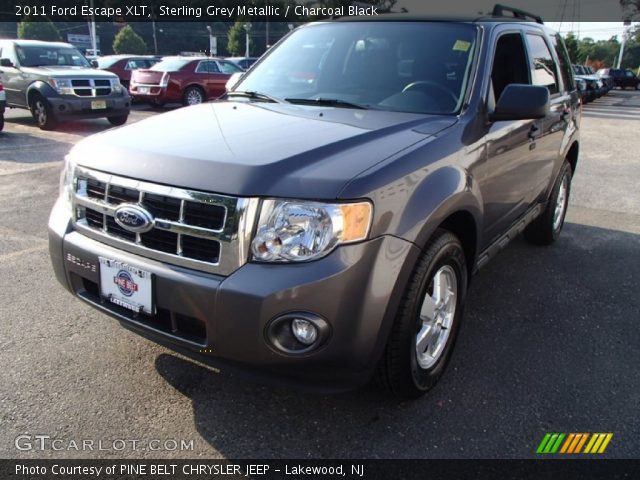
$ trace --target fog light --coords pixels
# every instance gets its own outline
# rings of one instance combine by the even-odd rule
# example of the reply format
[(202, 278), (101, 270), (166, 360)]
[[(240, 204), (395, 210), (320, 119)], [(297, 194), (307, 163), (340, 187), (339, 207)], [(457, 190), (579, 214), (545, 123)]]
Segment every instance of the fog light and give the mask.
[(318, 315), (308, 312), (298, 311), (300, 312), (290, 312), (275, 318), (268, 323), (265, 332), (265, 339), (269, 345), (279, 352), (291, 355), (303, 354), (307, 354), (319, 349), (327, 343), (331, 335), (331, 328), (328, 322)]
[(317, 340), (318, 334), (316, 326), (308, 320), (301, 318), (294, 318), (291, 324), (291, 328), (294, 335), (297, 340), (306, 345), (311, 345)]

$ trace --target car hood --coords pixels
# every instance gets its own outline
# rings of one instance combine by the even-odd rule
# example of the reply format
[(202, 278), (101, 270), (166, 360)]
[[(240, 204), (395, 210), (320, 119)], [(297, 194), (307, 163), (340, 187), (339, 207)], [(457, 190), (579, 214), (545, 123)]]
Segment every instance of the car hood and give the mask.
[(364, 170), (456, 123), (457, 117), (332, 108), (306, 107), (287, 104), (254, 103), (218, 101), (180, 109), (87, 138), (75, 146), (70, 156), (80, 165), (115, 174), (168, 185), (240, 196), (277, 196), (301, 198), (336, 198), (346, 183)]
[(116, 77), (113, 73), (97, 69), (81, 67), (59, 66), (41, 66), (39, 67), (23, 67), (22, 69), (25, 73), (50, 76), (57, 78), (76, 78), (80, 77), (101, 78), (112, 78)]

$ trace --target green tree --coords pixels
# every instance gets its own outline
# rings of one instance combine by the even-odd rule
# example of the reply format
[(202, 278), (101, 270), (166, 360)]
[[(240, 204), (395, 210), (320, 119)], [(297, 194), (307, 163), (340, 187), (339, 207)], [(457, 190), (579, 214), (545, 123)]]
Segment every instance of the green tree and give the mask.
[(47, 41), (60, 41), (61, 39), (60, 33), (53, 23), (49, 20), (44, 20), (34, 21), (28, 18), (19, 23), (17, 31), (18, 38)]
[(118, 32), (114, 39), (113, 46), (114, 52), (118, 54), (145, 54), (147, 51), (147, 46), (143, 39), (136, 33), (130, 25), (127, 25)]
[[(248, 21), (239, 18), (228, 31), (228, 36), (227, 49), (232, 56), (244, 56), (246, 51), (246, 33), (244, 26)], [(249, 55), (255, 55), (258, 51), (258, 45), (250, 37), (249, 44)]]
[(232, 56), (239, 56), (244, 53), (244, 31), (243, 26), (244, 22), (238, 19), (229, 30), (228, 34), (228, 38), (227, 49)]
[(577, 63), (579, 54), (578, 50), (579, 44), (578, 40), (572, 33), (568, 33), (565, 38), (565, 44), (570, 58), (573, 63)]

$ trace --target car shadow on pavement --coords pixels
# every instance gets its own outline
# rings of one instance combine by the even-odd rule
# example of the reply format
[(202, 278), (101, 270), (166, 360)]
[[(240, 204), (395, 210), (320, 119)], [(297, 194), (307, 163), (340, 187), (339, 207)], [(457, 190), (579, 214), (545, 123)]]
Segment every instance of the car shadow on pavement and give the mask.
[(163, 354), (156, 359), (156, 369), (169, 384), (192, 400), (195, 426), (203, 439), (225, 458), (483, 458), (534, 457), (536, 447), (545, 432), (614, 432), (615, 438), (606, 456), (633, 457), (639, 449), (637, 407), (640, 403), (640, 379), (636, 369), (640, 362), (640, 304), (637, 293), (640, 277), (640, 235), (569, 223), (554, 247), (533, 247), (519, 237), (472, 280), (464, 321), (450, 365), (438, 385), (424, 397), (414, 402), (399, 402), (369, 386), (354, 392), (329, 396), (299, 393), (281, 388), (263, 386), (220, 374), (175, 355)]
[[(54, 132), (56, 132), (86, 136), (106, 130), (114, 127), (104, 118), (78, 121), (74, 121), (61, 123), (55, 128)], [(38, 129), (36, 124), (32, 117), (28, 116), (22, 117), (13, 117), (5, 118), (6, 124), (13, 124), (31, 127)]]

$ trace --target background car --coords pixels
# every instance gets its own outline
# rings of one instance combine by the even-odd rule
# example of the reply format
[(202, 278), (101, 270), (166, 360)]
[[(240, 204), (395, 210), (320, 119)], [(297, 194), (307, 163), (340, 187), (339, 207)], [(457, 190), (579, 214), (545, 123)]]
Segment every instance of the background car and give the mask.
[(115, 55), (99, 57), (96, 61), (99, 69), (106, 70), (116, 74), (119, 78), (122, 85), (127, 89), (129, 85), (132, 71), (139, 69), (148, 69), (160, 61), (160, 58), (152, 56)]
[(573, 65), (574, 75), (576, 79), (583, 79), (587, 85), (587, 91), (588, 101), (594, 100), (600, 97), (606, 93), (603, 81), (596, 75), (594, 75), (585, 67), (581, 65)]
[(227, 81), (233, 73), (244, 71), (235, 64), (227, 60), (215, 58), (179, 57), (166, 57), (160, 62), (147, 69), (136, 70), (132, 73), (129, 90), (133, 98), (140, 101), (146, 101), (159, 106), (168, 103), (181, 103), (185, 105), (194, 105), (220, 96), (225, 93), (225, 86)]
[(638, 89), (640, 88), (640, 79), (634, 73), (634, 72), (628, 69), (623, 69), (606, 68), (598, 70), (598, 75), (602, 76), (607, 75), (612, 77), (614, 85), (623, 89), (628, 87)]
[(6, 103), (6, 93), (5, 93), (3, 84), (0, 81), (0, 131), (2, 131), (4, 126), (4, 114)]
[(248, 70), (258, 59), (258, 57), (229, 57), (225, 59), (234, 63), (244, 70)]
[(52, 131), (61, 122), (77, 119), (106, 118), (113, 125), (118, 126), (126, 123), (130, 110), (131, 98), (122, 86), (117, 76), (110, 72), (96, 70), (82, 54), (71, 44), (59, 42), (47, 42), (34, 40), (15, 39), (11, 40), (0, 40), (0, 79), (5, 85), (7, 107), (29, 109), (39, 128)]

